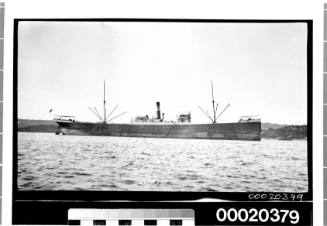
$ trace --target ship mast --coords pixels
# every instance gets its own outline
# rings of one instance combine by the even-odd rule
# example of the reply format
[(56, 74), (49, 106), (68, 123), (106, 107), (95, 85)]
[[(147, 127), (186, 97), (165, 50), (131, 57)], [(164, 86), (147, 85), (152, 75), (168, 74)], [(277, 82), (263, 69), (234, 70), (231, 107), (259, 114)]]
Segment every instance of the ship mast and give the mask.
[(216, 124), (217, 123), (217, 119), (221, 116), (230, 105), (229, 103), (218, 115), (217, 117), (217, 114), (218, 104), (217, 102), (215, 106), (214, 94), (213, 87), (213, 83), (211, 80), (211, 88), (212, 100), (213, 116), (212, 118), (209, 113), (207, 113), (209, 112), (204, 110), (199, 106), (198, 106), (199, 108), (204, 114), (205, 115), (211, 120), (213, 124)]
[(106, 121), (106, 105), (105, 92), (105, 80), (104, 83), (104, 118), (103, 123), (106, 123), (107, 119)]
[(92, 113), (104, 124), (106, 124), (111, 121), (125, 114), (127, 112), (124, 112), (116, 116), (112, 116), (112, 115), (118, 107), (118, 104), (114, 107), (112, 111), (107, 115), (106, 110), (106, 93), (105, 80), (104, 82), (104, 91), (103, 96), (104, 94), (103, 101), (103, 117), (101, 117), (96, 107), (93, 107), (93, 110), (90, 106), (89, 108)]
[(214, 97), (213, 88), (213, 84), (211, 80), (212, 95), (212, 100), (213, 114), (213, 123), (216, 123), (216, 115), (215, 104)]

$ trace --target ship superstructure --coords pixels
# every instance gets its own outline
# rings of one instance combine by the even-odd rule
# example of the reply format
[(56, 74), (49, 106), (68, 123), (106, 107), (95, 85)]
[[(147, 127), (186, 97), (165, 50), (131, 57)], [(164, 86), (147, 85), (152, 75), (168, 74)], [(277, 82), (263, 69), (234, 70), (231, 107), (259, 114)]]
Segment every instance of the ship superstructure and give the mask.
[(107, 136), (141, 137), (170, 138), (210, 139), (241, 140), (246, 140), (261, 141), (261, 120), (257, 117), (247, 116), (241, 118), (238, 122), (232, 123), (218, 123), (217, 121), (230, 105), (225, 106), (221, 112), (217, 114), (218, 103), (215, 103), (213, 92), (213, 86), (211, 83), (212, 91), (212, 100), (213, 114), (212, 116), (206, 111), (199, 107), (204, 114), (211, 120), (211, 123), (205, 124), (195, 124), (191, 123), (191, 114), (190, 112), (177, 115), (177, 121), (165, 121), (165, 113), (162, 113), (160, 109), (160, 101), (156, 102), (156, 117), (151, 117), (148, 115), (140, 116), (136, 116), (131, 123), (110, 123), (115, 119), (126, 113), (126, 111), (115, 116), (112, 116), (115, 111), (118, 107), (118, 104), (107, 116), (106, 111), (105, 84), (104, 82), (104, 97), (103, 116), (101, 117), (98, 110), (94, 107), (89, 109), (99, 118), (100, 122), (96, 123), (86, 122), (77, 122), (73, 116), (57, 116), (54, 120), (58, 125), (56, 134), (94, 135)]

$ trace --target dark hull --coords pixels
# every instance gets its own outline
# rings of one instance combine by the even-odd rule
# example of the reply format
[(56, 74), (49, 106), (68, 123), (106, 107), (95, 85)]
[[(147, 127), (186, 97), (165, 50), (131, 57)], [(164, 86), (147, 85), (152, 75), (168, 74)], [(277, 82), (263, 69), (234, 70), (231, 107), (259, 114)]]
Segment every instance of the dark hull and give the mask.
[(113, 136), (132, 137), (144, 137), (167, 138), (211, 139), (234, 140), (244, 140), (261, 141), (261, 122), (224, 123), (212, 124), (110, 124), (78, 122), (73, 123), (57, 122), (59, 126), (56, 132), (58, 134), (83, 135)]

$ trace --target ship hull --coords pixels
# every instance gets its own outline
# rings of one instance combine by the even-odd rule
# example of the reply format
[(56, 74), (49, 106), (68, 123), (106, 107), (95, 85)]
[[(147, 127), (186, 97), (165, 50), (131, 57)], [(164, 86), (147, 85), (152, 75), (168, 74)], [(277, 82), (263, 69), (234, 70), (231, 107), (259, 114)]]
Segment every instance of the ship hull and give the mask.
[(82, 135), (110, 136), (131, 137), (140, 137), (163, 138), (172, 138), (195, 139), (210, 139), (233, 140), (242, 140), (261, 141), (261, 122), (251, 122), (229, 123), (205, 124), (114, 124), (92, 123), (83, 122), (67, 123), (57, 122), (58, 128), (55, 134)]

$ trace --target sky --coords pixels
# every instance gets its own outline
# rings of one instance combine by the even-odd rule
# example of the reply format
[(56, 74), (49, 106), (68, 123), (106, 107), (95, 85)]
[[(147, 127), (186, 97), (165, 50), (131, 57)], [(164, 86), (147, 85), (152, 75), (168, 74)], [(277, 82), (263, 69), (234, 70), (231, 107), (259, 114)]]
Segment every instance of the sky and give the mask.
[(51, 119), (56, 115), (74, 115), (78, 121), (99, 121), (88, 108), (95, 107), (103, 115), (103, 84), (106, 80), (107, 113), (119, 104), (112, 117), (124, 112), (123, 116), (117, 118), (113, 122), (129, 123), (136, 116), (146, 115), (156, 116), (156, 101), (160, 101), (166, 119), (175, 121), (178, 114), (192, 112), (192, 123), (207, 123), (211, 121), (197, 108), (200, 106), (212, 114), (211, 80), (213, 84), (215, 100), (218, 104), (218, 114), (229, 103), (230, 107), (223, 113), (217, 122), (236, 122), (243, 115), (260, 115), (262, 122), (286, 124), (307, 124), (307, 27), (305, 23), (190, 23), (128, 22), (54, 22), (24, 21), (19, 23), (18, 32), (18, 117), (26, 119)]

